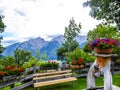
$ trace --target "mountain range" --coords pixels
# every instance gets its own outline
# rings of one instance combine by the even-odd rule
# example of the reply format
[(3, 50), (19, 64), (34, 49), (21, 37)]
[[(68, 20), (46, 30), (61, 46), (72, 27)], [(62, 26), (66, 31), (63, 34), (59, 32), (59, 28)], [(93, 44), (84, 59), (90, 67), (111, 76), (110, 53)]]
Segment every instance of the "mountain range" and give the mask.
[[(63, 42), (64, 44), (64, 36), (62, 35), (60, 35), (54, 38), (50, 41), (46, 41), (42, 38), (40, 37), (33, 39), (31, 39), (27, 41), (20, 43), (20, 42), (12, 44), (12, 45), (5, 47), (6, 48), (2, 54), (4, 56), (13, 55), (14, 53), (14, 51), (16, 48), (21, 49), (27, 50), (31, 52), (35, 57), (36, 53), (37, 48), (38, 49), (40, 50), (40, 54), (46, 54), (47, 58), (45, 59), (53, 60), (57, 59), (57, 57), (56, 53), (57, 49), (61, 47), (62, 45)], [(86, 41), (86, 36), (78, 36), (75, 38), (78, 43), (79, 43), (79, 47), (81, 48), (83, 47), (87, 40)]]

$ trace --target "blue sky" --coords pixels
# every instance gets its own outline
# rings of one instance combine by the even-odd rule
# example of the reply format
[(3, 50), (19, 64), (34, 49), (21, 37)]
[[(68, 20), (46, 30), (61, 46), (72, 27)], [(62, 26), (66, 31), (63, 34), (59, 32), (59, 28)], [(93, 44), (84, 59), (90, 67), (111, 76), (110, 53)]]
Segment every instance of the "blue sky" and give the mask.
[(3, 36), (2, 45), (6, 46), (17, 42), (22, 42), (28, 40), (32, 38), (40, 37), (45, 39), (46, 40), (51, 40), (54, 36), (64, 34), (65, 29), (66, 28), (64, 27), (69, 25), (69, 20), (73, 17), (74, 17), (76, 24), (81, 23), (82, 27), (81, 32), (81, 34), (87, 34), (88, 31), (91, 30), (96, 27), (96, 26), (99, 22), (96, 20), (90, 17), (89, 15), (90, 7), (84, 8), (83, 5), (82, 5), (85, 0), (0, 0), (0, 14), (4, 15), (5, 17), (3, 20), (6, 26), (4, 33), (2, 34)]

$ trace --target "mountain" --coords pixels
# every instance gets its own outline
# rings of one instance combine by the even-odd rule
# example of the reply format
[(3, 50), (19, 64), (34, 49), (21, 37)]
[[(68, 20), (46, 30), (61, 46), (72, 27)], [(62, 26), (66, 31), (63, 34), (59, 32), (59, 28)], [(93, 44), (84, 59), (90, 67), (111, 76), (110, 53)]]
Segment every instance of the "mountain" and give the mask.
[(43, 39), (39, 37), (38, 38), (32, 39), (29, 40), (22, 43), (16, 43), (6, 47), (6, 48), (2, 54), (2, 55), (6, 56), (15, 54), (14, 53), (14, 51), (16, 48), (20, 49), (24, 49), (29, 51), (32, 52), (33, 55), (35, 55), (36, 51), (36, 49), (40, 49), (49, 42), (47, 41), (46, 41)]
[(42, 47), (40, 51), (42, 55), (43, 54), (45, 53), (47, 55), (47, 59), (52, 59), (52, 60), (57, 58), (57, 57), (56, 53), (57, 49), (61, 47), (63, 42), (64, 42), (64, 36), (62, 35), (60, 35), (52, 39), (49, 43), (44, 46), (43, 45), (43, 49)]
[(19, 47), (20, 43), (18, 43), (20, 42), (16, 43), (6, 47), (5, 48), (4, 52), (1, 54), (4, 56), (12, 55), (13, 57), (13, 53), (16, 48)]
[[(46, 54), (47, 58), (47, 60), (50, 59), (52, 60), (57, 58), (56, 52), (58, 48), (59, 48), (63, 45), (61, 44), (64, 43), (64, 36), (62, 35), (60, 35), (54, 38), (50, 41), (46, 41), (43, 39), (39, 37), (34, 39), (31, 39), (22, 43), (16, 43), (6, 47), (6, 50), (1, 54), (5, 56), (9, 55), (13, 55), (14, 51), (16, 48), (20, 49), (24, 49), (30, 51), (34, 56), (36, 53), (36, 49), (40, 49), (40, 53), (42, 54)], [(75, 38), (78, 43), (79, 43), (79, 47), (82, 48), (86, 42), (86, 36), (78, 36)]]

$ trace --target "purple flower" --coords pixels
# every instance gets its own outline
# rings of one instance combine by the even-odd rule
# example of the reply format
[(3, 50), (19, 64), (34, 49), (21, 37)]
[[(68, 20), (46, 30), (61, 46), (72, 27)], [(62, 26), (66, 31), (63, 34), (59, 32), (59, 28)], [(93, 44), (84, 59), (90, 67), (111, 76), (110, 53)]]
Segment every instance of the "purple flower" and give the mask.
[(94, 47), (105, 48), (111, 48), (116, 46), (120, 46), (120, 42), (119, 42), (116, 40), (108, 38), (100, 38), (102, 39), (98, 38), (94, 40), (89, 43), (89, 47), (90, 45), (93, 49)]

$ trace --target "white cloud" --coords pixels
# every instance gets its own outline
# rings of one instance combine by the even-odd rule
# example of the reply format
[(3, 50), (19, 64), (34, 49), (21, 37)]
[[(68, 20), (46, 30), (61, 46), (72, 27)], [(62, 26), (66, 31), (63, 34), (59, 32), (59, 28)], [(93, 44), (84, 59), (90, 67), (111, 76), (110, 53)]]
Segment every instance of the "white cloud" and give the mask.
[(8, 0), (1, 0), (0, 3), (0, 7), (3, 11), (2, 11), (4, 16), (5, 14), (4, 23), (6, 24), (7, 28), (6, 28), (4, 33), (12, 33), (12, 36), (7, 37), (3, 40), (9, 40), (7, 39), (6, 38), (10, 38), (12, 39), (14, 38), (19, 41), (23, 41), (27, 39), (24, 38), (34, 37), (33, 38), (39, 36), (43, 38), (49, 38), (46, 36), (51, 35), (60, 34), (64, 34), (64, 30), (65, 26), (68, 26), (69, 22), (69, 21), (73, 16), (77, 24), (80, 23), (82, 24), (82, 28), (81, 33), (86, 33), (91, 29), (95, 27), (98, 23), (99, 22), (93, 19), (89, 16), (89, 8), (83, 8), (82, 4), (83, 2), (83, 0), (12, 0), (14, 1)]

